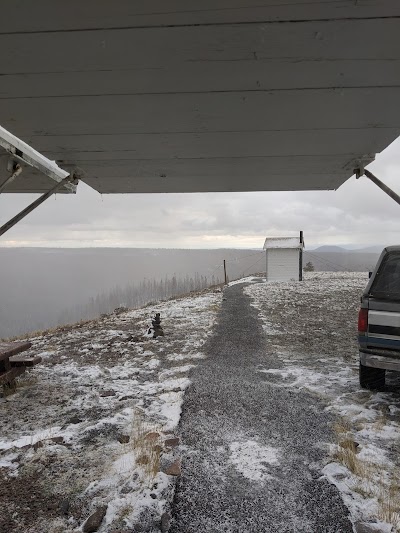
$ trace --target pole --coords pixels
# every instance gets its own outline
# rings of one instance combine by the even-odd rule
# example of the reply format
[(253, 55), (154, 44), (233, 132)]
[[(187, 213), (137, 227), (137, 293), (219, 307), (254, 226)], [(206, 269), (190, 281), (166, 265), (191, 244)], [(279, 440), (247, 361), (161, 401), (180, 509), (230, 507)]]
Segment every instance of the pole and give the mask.
[[(367, 177), (396, 202), (400, 205), (400, 196), (397, 194), (391, 189), (381, 181), (373, 174), (368, 170), (364, 168), (363, 172), (365, 175)], [(360, 171), (356, 172), (357, 179), (362, 175), (361, 172), (363, 171)]]
[(227, 277), (226, 266), (226, 262), (227, 261), (223, 260), (224, 271), (225, 285), (227, 285)]
[(303, 231), (300, 231), (300, 240), (299, 259), (299, 281), (303, 281)]
[(34, 210), (34, 209), (40, 205), (47, 199), (54, 194), (64, 185), (68, 182), (76, 183), (77, 179), (72, 175), (70, 175), (65, 178), (56, 184), (56, 185), (33, 202), (0, 228), (0, 236), (4, 234), (21, 220)]

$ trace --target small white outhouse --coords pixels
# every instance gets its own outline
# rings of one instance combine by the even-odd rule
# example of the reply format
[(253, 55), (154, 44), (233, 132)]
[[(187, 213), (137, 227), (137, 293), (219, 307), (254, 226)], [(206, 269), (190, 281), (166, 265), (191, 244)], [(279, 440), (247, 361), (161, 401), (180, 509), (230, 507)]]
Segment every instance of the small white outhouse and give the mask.
[(266, 237), (263, 249), (266, 250), (266, 281), (279, 281), (302, 280), (302, 264), (304, 243), (302, 231), (299, 237)]

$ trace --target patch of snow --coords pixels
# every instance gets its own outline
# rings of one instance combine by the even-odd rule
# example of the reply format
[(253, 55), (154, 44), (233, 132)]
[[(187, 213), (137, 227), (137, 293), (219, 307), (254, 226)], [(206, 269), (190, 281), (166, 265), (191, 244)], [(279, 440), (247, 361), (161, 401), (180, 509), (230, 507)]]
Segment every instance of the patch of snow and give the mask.
[(283, 334), (283, 332), (277, 329), (272, 328), (272, 327), (271, 323), (268, 322), (262, 325), (262, 327), (265, 334), (266, 335), (278, 335)]
[(167, 356), (168, 361), (179, 361), (190, 360), (203, 359), (206, 357), (205, 354), (201, 353), (182, 353), (178, 354), (172, 354)]
[(242, 442), (232, 442), (230, 445), (230, 461), (243, 476), (251, 480), (261, 482), (271, 478), (272, 477), (267, 466), (279, 464), (277, 449), (272, 447), (260, 446), (257, 442), (250, 440)]
[(241, 278), (240, 279), (229, 282), (228, 287), (243, 283), (258, 283), (262, 278), (251, 276), (247, 277)]
[(36, 354), (42, 358), (42, 359), (46, 359), (51, 357), (57, 352), (53, 350), (49, 350), (51, 351), (46, 351), (38, 352), (38, 354)]
[(170, 369), (164, 371), (159, 375), (159, 379), (162, 380), (167, 377), (182, 373), (187, 373), (194, 368), (196, 368), (196, 365), (191, 364), (187, 364), (185, 365), (177, 366)]
[[(337, 487), (341, 494), (344, 502), (348, 508), (354, 521), (363, 521), (366, 516), (374, 516), (378, 510), (378, 501), (374, 498), (365, 498), (353, 490), (353, 488), (358, 481), (353, 477), (349, 477), (347, 469), (343, 465), (333, 462), (325, 466), (322, 471), (324, 477), (331, 483)], [(388, 523), (382, 531), (383, 532), (391, 533), (391, 526), (387, 529)]]
[(0, 440), (0, 450), (4, 450), (14, 448), (21, 448), (25, 446), (31, 445), (32, 446), (38, 442), (42, 440), (49, 439), (54, 436), (58, 435), (61, 428), (59, 425), (54, 427), (50, 427), (46, 429), (31, 435), (25, 435), (11, 441), (4, 440)]
[(168, 392), (161, 394), (159, 398), (161, 402), (159, 406), (159, 410), (160, 416), (164, 417), (166, 421), (163, 425), (163, 431), (171, 431), (176, 428), (179, 422), (181, 414), (181, 409), (183, 401), (184, 391), (176, 391), (174, 392)]
[(12, 472), (13, 474), (17, 470), (19, 465), (17, 460), (18, 456), (18, 453), (12, 453), (0, 458), (0, 469), (2, 468), (6, 468)]
[(142, 363), (142, 366), (148, 369), (154, 369), (160, 366), (160, 360), (155, 358), (154, 358), (150, 360)]
[(304, 243), (301, 243), (299, 237), (266, 237), (263, 248), (264, 250), (268, 249), (285, 248), (283, 249), (291, 248), (289, 249), (302, 248)]

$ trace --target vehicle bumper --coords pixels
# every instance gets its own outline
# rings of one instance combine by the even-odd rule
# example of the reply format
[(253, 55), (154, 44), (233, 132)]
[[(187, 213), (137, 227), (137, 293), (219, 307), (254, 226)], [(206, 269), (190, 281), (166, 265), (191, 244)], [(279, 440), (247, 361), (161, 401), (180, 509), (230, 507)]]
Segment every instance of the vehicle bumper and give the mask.
[(364, 366), (383, 369), (396, 371), (400, 371), (400, 355), (378, 355), (369, 350), (361, 351), (361, 349), (359, 353), (360, 359), (360, 363)]

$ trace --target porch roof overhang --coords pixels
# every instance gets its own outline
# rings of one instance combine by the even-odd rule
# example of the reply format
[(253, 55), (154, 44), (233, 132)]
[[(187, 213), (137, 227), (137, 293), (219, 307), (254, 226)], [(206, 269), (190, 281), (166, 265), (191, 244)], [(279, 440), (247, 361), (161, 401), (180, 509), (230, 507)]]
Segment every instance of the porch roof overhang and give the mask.
[[(0, 124), (69, 173), (77, 172), (82, 180), (101, 193), (300, 190), (336, 189), (353, 174), (355, 168), (366, 165), (400, 134), (400, 2), (396, 0), (324, 0), (312, 1), (254, 0), (250, 7), (248, 0), (140, 0), (42, 1), (19, 0), (0, 7)], [(40, 173), (27, 169), (4, 192), (45, 192), (49, 183)], [(0, 176), (6, 169), (7, 157), (0, 157)]]

